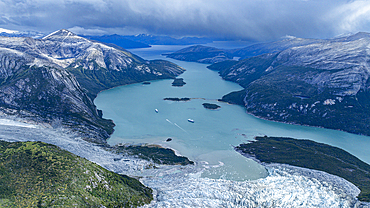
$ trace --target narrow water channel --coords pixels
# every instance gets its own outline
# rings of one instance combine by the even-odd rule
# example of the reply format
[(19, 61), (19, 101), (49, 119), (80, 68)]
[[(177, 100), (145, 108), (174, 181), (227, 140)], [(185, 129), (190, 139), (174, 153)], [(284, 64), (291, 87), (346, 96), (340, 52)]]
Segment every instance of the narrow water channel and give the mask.
[[(247, 114), (242, 107), (216, 101), (229, 92), (242, 89), (239, 85), (221, 79), (217, 72), (207, 69), (205, 64), (193, 63), (167, 59), (185, 68), (187, 71), (178, 77), (184, 78), (186, 84), (182, 87), (171, 87), (172, 80), (161, 80), (153, 81), (150, 85), (136, 84), (123, 86), (101, 92), (95, 100), (97, 107), (102, 110), (105, 118), (112, 119), (116, 125), (114, 135), (107, 141), (112, 145), (123, 143), (139, 144), (144, 143), (157, 144), (175, 149), (178, 153), (187, 157), (196, 162), (197, 165), (203, 168), (202, 177), (218, 179), (219, 178), (240, 181), (258, 179), (267, 175), (265, 168), (253, 161), (242, 156), (234, 151), (233, 147), (249, 140), (258, 135), (279, 136), (308, 139), (336, 146), (348, 151), (366, 162), (370, 163), (370, 137), (356, 135), (343, 132), (319, 128), (291, 125), (262, 120)], [(150, 48), (130, 50), (134, 53), (146, 59), (166, 59), (161, 54), (179, 50), (183, 46), (154, 46)], [(187, 97), (192, 99), (186, 102), (178, 102), (162, 100), (167, 97)], [(204, 103), (213, 103), (219, 105), (221, 109), (213, 110), (205, 109), (202, 105)], [(189, 122), (188, 119), (193, 119), (194, 123)], [(166, 142), (169, 137), (172, 141)]]

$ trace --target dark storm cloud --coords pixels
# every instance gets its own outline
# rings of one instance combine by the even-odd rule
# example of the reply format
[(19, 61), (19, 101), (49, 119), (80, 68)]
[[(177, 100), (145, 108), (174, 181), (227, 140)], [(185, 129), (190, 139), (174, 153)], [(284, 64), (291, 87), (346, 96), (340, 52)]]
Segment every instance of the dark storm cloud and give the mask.
[(142, 32), (156, 34), (164, 34), (182, 36), (208, 36), (224, 38), (233, 38), (266, 40), (275, 39), (287, 35), (292, 35), (302, 37), (330, 37), (342, 33), (370, 30), (370, 1), (320, 0), (198, 0), (109, 0), (11, 0), (0, 0), (0, 27), (11, 29), (29, 29), (47, 31), (51, 31), (63, 28), (72, 28), (75, 32), (92, 34), (115, 33), (137, 33)]

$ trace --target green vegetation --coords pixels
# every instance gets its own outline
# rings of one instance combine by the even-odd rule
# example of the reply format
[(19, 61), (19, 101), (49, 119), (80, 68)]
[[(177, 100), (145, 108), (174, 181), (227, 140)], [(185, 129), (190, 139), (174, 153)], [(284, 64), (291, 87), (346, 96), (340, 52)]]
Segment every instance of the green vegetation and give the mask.
[(164, 98), (164, 100), (175, 101), (190, 101), (191, 99), (186, 97), (184, 98)]
[(175, 78), (173, 82), (172, 81), (172, 86), (181, 87), (185, 85), (187, 83), (183, 81), (183, 78)]
[(202, 104), (204, 108), (213, 110), (221, 108), (222, 107), (216, 104), (206, 103), (204, 103)]
[(343, 150), (332, 146), (308, 140), (299, 140), (290, 138), (274, 137), (255, 137), (256, 141), (250, 143), (238, 145), (235, 149), (247, 155), (254, 157), (258, 160), (265, 163), (279, 163), (323, 171), (335, 175), (339, 176), (349, 181), (359, 187), (361, 191), (360, 195), (358, 197), (359, 200), (369, 202), (370, 200), (370, 165), (365, 163), (354, 156)]
[(148, 203), (152, 200), (152, 190), (142, 185), (138, 180), (111, 172), (83, 158), (74, 155), (53, 145), (37, 142), (20, 142), (12, 143), (0, 141), (0, 207), (101, 207), (102, 205), (106, 207), (136, 207)]
[(189, 160), (188, 158), (181, 156), (177, 156), (173, 150), (168, 148), (164, 148), (154, 145), (147, 145), (139, 146), (135, 145), (132, 145), (128, 146), (115, 146), (116, 148), (115, 149), (119, 152), (127, 153), (131, 155), (137, 156), (140, 158), (151, 161), (158, 164), (175, 165), (183, 165), (194, 164), (194, 162)]
[(240, 91), (235, 91), (223, 96), (221, 100), (220, 98), (219, 101), (230, 103), (230, 104), (234, 104), (244, 106), (244, 100), (246, 93), (246, 92), (244, 89)]

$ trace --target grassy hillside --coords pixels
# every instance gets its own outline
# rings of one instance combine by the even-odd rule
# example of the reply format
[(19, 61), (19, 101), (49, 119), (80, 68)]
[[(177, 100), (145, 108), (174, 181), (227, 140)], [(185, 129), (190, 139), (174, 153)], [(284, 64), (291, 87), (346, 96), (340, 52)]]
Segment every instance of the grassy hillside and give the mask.
[(103, 207), (136, 207), (148, 203), (152, 200), (152, 190), (142, 185), (138, 180), (111, 172), (85, 159), (72, 154), (55, 146), (39, 142), (21, 142), (11, 143), (0, 141), (0, 207)]
[(341, 149), (324, 144), (308, 140), (299, 140), (290, 138), (274, 137), (256, 137), (256, 141), (250, 143), (238, 145), (235, 149), (245, 154), (252, 156), (262, 162), (269, 163), (279, 163), (323, 171), (335, 175), (339, 176), (349, 181), (359, 187), (361, 191), (360, 195), (358, 196), (359, 200), (370, 202), (370, 165), (360, 160), (356, 157)]

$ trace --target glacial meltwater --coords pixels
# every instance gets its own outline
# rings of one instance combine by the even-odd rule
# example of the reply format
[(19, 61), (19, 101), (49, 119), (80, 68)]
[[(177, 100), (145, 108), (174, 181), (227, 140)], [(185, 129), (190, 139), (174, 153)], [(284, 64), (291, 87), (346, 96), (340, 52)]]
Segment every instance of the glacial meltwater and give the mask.
[[(160, 54), (176, 51), (184, 46), (154, 46), (149, 48), (131, 50), (131, 52), (149, 60), (154, 59), (164, 59), (175, 63), (186, 69), (186, 72), (180, 75), (187, 84), (182, 87), (173, 87), (171, 84), (173, 80), (159, 80), (153, 81), (148, 86), (140, 83), (118, 87), (101, 92), (95, 100), (97, 107), (102, 110), (104, 118), (112, 119), (116, 125), (115, 131), (107, 143), (114, 145), (119, 143), (126, 144), (156, 144), (176, 150), (178, 154), (185, 156), (194, 161), (198, 167), (202, 169), (202, 177), (213, 179), (225, 179), (236, 181), (253, 180), (266, 177), (268, 173), (264, 167), (234, 151), (233, 147), (252, 139), (258, 135), (279, 136), (303, 139), (309, 139), (342, 148), (366, 162), (370, 164), (370, 137), (351, 134), (345, 132), (312, 127), (285, 124), (259, 119), (247, 114), (243, 107), (216, 101), (227, 93), (242, 89), (239, 85), (223, 80), (216, 71), (208, 70), (205, 64), (179, 61), (166, 58)], [(187, 97), (192, 99), (189, 101), (181, 102), (162, 100), (167, 97), (180, 98)], [(213, 103), (222, 107), (216, 110), (205, 109), (202, 105), (204, 103)], [(166, 142), (169, 137), (173, 141)], [(192, 119), (193, 123), (187, 120)]]

